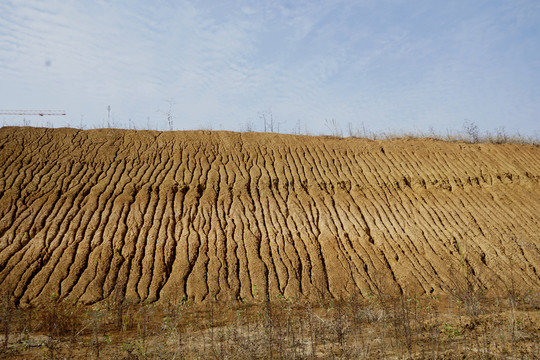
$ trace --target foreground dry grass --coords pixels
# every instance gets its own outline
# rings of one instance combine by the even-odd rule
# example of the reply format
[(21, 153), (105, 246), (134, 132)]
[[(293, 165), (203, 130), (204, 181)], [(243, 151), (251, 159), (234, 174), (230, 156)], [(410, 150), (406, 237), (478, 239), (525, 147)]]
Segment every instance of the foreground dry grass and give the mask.
[(211, 302), (206, 305), (185, 303), (130, 304), (125, 301), (108, 302), (89, 307), (52, 299), (48, 306), (38, 309), (18, 309), (10, 305), (8, 296), (3, 298), (1, 314), (2, 322), (1, 358), (20, 359), (65, 359), (79, 358), (152, 359), (363, 359), (379, 358), (400, 359), (452, 359), (457, 358), (486, 359), (540, 359), (540, 293), (529, 291), (523, 294), (509, 291), (506, 297), (486, 299), (482, 293), (470, 290), (461, 297), (453, 296), (443, 299), (406, 297), (391, 298), (382, 294), (360, 294), (345, 301), (324, 300), (300, 303), (283, 298), (256, 304)]

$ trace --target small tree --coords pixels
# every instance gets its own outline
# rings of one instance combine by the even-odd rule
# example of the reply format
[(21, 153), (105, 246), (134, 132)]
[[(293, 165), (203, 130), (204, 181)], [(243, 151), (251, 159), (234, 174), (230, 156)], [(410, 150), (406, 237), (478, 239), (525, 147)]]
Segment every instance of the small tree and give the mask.
[(173, 99), (172, 99), (167, 100), (167, 101), (169, 105), (169, 108), (167, 112), (166, 111), (168, 126), (170, 131), (174, 130), (173, 129), (173, 123), (172, 108), (174, 104), (175, 104)]
[(339, 124), (336, 120), (337, 119), (326, 119), (325, 121), (325, 125), (333, 136), (339, 137), (343, 137), (343, 132), (340, 125)]
[(465, 120), (463, 127), (463, 128), (465, 132), (469, 137), (471, 142), (476, 143), (478, 143), (479, 139), (479, 129), (475, 122), (470, 122), (469, 120)]
[(269, 132), (274, 132), (274, 124), (273, 113), (270, 111), (266, 111), (264, 112), (260, 112), (259, 115), (260, 119), (263, 120), (264, 128), (264, 132), (271, 131)]

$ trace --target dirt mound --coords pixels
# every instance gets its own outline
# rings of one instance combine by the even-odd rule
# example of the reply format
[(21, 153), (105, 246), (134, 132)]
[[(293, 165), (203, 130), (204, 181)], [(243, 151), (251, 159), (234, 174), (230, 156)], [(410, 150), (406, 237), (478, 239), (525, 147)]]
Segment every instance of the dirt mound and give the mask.
[(390, 293), (441, 294), (465, 285), (498, 292), (511, 284), (525, 290), (540, 288), (540, 146), (450, 143), (426, 139), (379, 141), (252, 133), (210, 132), (156, 132), (152, 131), (1, 128), (0, 137), (0, 290), (11, 292), (20, 304), (46, 302), (52, 295), (69, 296), (89, 304), (118, 294), (133, 299), (191, 299), (195, 301), (274, 298), (280, 295), (303, 298), (346, 297), (353, 294), (383, 291)]

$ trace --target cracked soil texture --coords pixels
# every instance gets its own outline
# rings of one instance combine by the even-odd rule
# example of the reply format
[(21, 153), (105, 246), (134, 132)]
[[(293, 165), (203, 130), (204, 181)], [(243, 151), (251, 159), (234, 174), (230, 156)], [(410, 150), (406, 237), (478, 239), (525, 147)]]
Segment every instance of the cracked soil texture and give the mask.
[(362, 139), (212, 131), (166, 132), (105, 129), (89, 130), (8, 127), (0, 129), (0, 290), (11, 293), (19, 305), (44, 304), (53, 295), (94, 303), (118, 294), (132, 300), (189, 299), (196, 302), (263, 299), (281, 296), (303, 299), (326, 297), (342, 298), (355, 294), (383, 290), (393, 294), (442, 294), (459, 285), (459, 278), (473, 278), (476, 286), (497, 292), (510, 283), (523, 289), (540, 288), (540, 147), (531, 145), (451, 143), (429, 139), (368, 140)]

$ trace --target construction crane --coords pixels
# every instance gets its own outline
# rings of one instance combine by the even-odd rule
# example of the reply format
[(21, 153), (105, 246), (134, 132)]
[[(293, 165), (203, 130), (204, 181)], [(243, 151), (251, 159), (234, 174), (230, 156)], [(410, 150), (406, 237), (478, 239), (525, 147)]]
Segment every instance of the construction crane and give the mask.
[(0, 110), (0, 115), (8, 115), (13, 116), (11, 115), (24, 116), (62, 116), (66, 115), (66, 112), (62, 110)]

